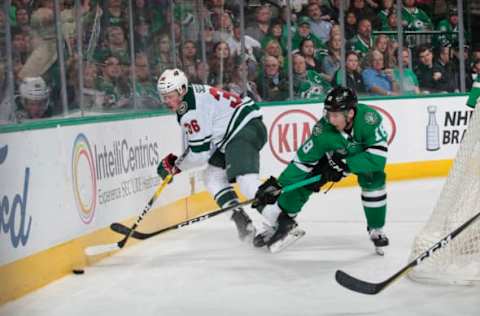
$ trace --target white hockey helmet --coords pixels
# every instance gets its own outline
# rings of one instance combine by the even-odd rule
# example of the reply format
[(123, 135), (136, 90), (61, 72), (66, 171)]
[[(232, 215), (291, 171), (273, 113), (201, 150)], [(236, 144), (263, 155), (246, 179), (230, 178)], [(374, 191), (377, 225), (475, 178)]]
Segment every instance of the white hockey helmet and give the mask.
[(184, 94), (187, 90), (188, 84), (188, 80), (185, 74), (182, 70), (176, 68), (174, 69), (168, 69), (163, 72), (160, 77), (157, 83), (157, 89), (160, 96), (169, 93), (173, 91), (177, 91), (180, 95)]
[(42, 101), (48, 99), (49, 95), (49, 90), (43, 78), (39, 77), (26, 77), (21, 83), (19, 88), (20, 96), (26, 100), (37, 101)]

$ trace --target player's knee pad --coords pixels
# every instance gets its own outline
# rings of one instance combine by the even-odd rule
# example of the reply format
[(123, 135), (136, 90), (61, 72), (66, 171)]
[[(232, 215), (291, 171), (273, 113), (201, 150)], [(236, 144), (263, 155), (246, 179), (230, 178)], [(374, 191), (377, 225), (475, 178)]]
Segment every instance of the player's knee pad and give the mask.
[(259, 179), (258, 174), (255, 174), (251, 173), (253, 174), (249, 174), (241, 175), (236, 177), (236, 181), (238, 184), (240, 188), (240, 192), (248, 198), (246, 199), (251, 199), (255, 197), (255, 193), (257, 192), (258, 188), (261, 184)]

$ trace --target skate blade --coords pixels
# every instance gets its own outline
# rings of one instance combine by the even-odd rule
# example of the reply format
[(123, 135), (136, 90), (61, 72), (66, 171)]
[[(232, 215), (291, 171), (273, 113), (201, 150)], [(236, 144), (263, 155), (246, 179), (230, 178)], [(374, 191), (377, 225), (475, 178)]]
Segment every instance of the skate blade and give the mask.
[(280, 240), (279, 240), (268, 247), (271, 253), (275, 253), (279, 252), (290, 245), (294, 243), (304, 236), (307, 233), (303, 230), (298, 228), (296, 228), (290, 232), (289, 233), (286, 237)]

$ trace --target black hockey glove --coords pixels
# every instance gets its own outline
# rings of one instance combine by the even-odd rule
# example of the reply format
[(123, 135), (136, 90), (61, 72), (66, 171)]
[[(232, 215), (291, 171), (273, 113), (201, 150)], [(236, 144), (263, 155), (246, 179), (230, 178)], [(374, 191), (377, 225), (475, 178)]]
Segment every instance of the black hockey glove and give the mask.
[(257, 209), (260, 213), (266, 205), (270, 204), (274, 204), (277, 200), (281, 193), (281, 186), (275, 177), (271, 176), (270, 178), (261, 185), (259, 187), (255, 195), (255, 202), (252, 203), (252, 207)]
[(348, 175), (349, 171), (348, 167), (344, 159), (339, 155), (335, 153), (332, 155), (326, 153), (328, 163), (328, 167), (323, 170), (322, 176), (325, 177), (328, 182), (337, 182)]
[(319, 192), (321, 187), (328, 182), (337, 182), (339, 181), (348, 174), (348, 167), (340, 155), (336, 154), (331, 155), (326, 153), (318, 162), (310, 173), (309, 176), (311, 177), (321, 175), (320, 181), (311, 184), (306, 186), (306, 188), (314, 192)]

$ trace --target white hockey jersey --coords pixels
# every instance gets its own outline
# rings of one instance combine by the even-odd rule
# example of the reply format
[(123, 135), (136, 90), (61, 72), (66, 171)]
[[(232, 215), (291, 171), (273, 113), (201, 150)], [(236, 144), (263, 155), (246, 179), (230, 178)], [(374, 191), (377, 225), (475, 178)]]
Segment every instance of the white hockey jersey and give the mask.
[(192, 84), (190, 85), (182, 103), (177, 110), (177, 119), (186, 136), (188, 146), (190, 150), (184, 160), (177, 165), (182, 170), (184, 170), (204, 164), (218, 148), (222, 153), (229, 142), (249, 121), (262, 115), (259, 107), (248, 97), (242, 98), (235, 93), (229, 92), (212, 86)]

